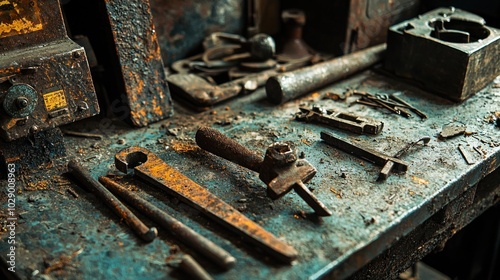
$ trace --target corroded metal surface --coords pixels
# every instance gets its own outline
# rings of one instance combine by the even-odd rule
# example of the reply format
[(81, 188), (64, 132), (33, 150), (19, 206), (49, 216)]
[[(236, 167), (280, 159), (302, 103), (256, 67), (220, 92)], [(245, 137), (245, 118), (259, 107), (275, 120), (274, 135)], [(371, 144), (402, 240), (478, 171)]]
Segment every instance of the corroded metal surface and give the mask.
[[(166, 162), (262, 226), (297, 249), (299, 254), (291, 266), (280, 264), (262, 254), (254, 253), (252, 246), (177, 199), (128, 175), (131, 185), (138, 186), (136, 193), (164, 210), (231, 253), (238, 261), (233, 269), (224, 271), (193, 252), (192, 256), (216, 279), (346, 279), (381, 254), (380, 261), (364, 270), (359, 278), (383, 279), (387, 275), (392, 276), (440, 244), (444, 237), (450, 237), (461, 227), (499, 201), (500, 131), (495, 122), (496, 104), (500, 104), (500, 79), (460, 105), (387, 77), (369, 72), (365, 72), (293, 101), (279, 106), (268, 106), (263, 89), (203, 113), (194, 113), (179, 105), (174, 117), (135, 131), (116, 122), (110, 129), (99, 128), (100, 120), (93, 118), (71, 125), (72, 130), (83, 129), (104, 135), (102, 139), (65, 137), (69, 153), (78, 155), (94, 177), (117, 172), (113, 162), (113, 155), (124, 147), (138, 145), (151, 149)], [(182, 279), (168, 264), (177, 243), (182, 251), (190, 249), (171, 236), (163, 232), (153, 242), (146, 244), (136, 237), (124, 223), (118, 223), (111, 212), (92, 194), (60, 177), (48, 178), (45, 185), (18, 187), (17, 201), (17, 268), (19, 275), (29, 277), (75, 278), (92, 279), (113, 278)], [(274, 201), (267, 197), (261, 182), (254, 172), (227, 162), (198, 148), (194, 139), (199, 126), (211, 126), (255, 151), (264, 151), (268, 145), (278, 141), (292, 141), (317, 170), (316, 176), (307, 185), (334, 214), (330, 217), (315, 221), (301, 211), (308, 206), (292, 192), (286, 200)], [(359, 135), (340, 130), (335, 132), (345, 139), (393, 156), (404, 145), (427, 134), (432, 138), (426, 148), (414, 149), (403, 158), (410, 164), (407, 173), (391, 175), (384, 183), (374, 181), (381, 168), (323, 144), (319, 132), (325, 128), (294, 121), (294, 115), (300, 108), (314, 105), (384, 121), (384, 129), (379, 135)], [(321, 98), (328, 93), (345, 92), (346, 88), (383, 94), (400, 93), (400, 97), (417, 108), (423, 109), (429, 118), (422, 120), (417, 115), (407, 118), (359, 105), (348, 105), (357, 97), (349, 96), (345, 102)], [(467, 125), (468, 133), (440, 140), (439, 132), (452, 120)], [(481, 158), (472, 165), (467, 164), (457, 148), (459, 144), (477, 149)], [(492, 175), (489, 186), (473, 187), (488, 175)], [(1, 224), (1, 240), (6, 241), (5, 225)], [(0, 241), (0, 251), (6, 252), (8, 243)], [(0, 201), (5, 204), (6, 194), (0, 191)]]
[(121, 89), (126, 96), (127, 105), (130, 109), (130, 119), (133, 125), (143, 127), (151, 123), (170, 117), (173, 113), (173, 108), (170, 97), (170, 93), (165, 78), (165, 73), (156, 31), (153, 22), (153, 17), (150, 10), (149, 0), (104, 0), (107, 17), (111, 29), (115, 50), (118, 60), (115, 65), (120, 77)]
[(322, 0), (312, 0), (308, 1), (296, 0), (281, 1), (282, 8), (286, 9), (291, 8), (301, 9), (305, 11), (307, 18), (307, 22), (304, 28), (304, 39), (313, 49), (338, 55), (343, 55), (377, 45), (385, 42), (388, 29), (391, 25), (416, 16), (420, 7), (420, 0), (364, 0), (332, 1), (326, 2)]
[(305, 94), (311, 91), (322, 87), (366, 69), (381, 61), (386, 47), (384, 43), (358, 52), (337, 58), (311, 66), (285, 73), (269, 78), (266, 84), (266, 92), (269, 101), (274, 104), (280, 104), (296, 98)]
[(63, 21), (61, 10), (57, 0), (49, 1), (5, 1), (1, 2), (0, 21), (0, 103), (2, 107), (0, 111), (0, 134), (4, 141), (10, 141), (98, 114), (99, 108), (85, 52), (83, 48), (68, 38)]
[(418, 13), (420, 5), (420, 0), (351, 0), (348, 14), (347, 27), (345, 31), (345, 40), (343, 46), (343, 52), (347, 54), (353, 52), (386, 42), (388, 30), (390, 26), (403, 20), (410, 18)]
[(201, 211), (214, 220), (240, 235), (245, 239), (270, 255), (280, 261), (289, 262), (293, 261), (297, 256), (297, 251), (292, 247), (280, 240), (216, 196), (210, 193), (207, 189), (202, 187), (172, 167), (167, 164), (153, 153), (144, 148), (136, 146), (124, 149), (117, 153), (115, 157), (115, 164), (118, 170), (125, 172), (130, 168), (134, 168), (134, 174), (161, 189), (166, 191), (184, 201), (191, 206)]
[(326, 132), (321, 132), (321, 139), (330, 145), (339, 149), (347, 153), (349, 153), (363, 159), (370, 161), (379, 166), (383, 166), (389, 161), (394, 162), (394, 167), (396, 171), (403, 172), (407, 171), (409, 164), (405, 162), (394, 157), (389, 156), (381, 153), (375, 150), (368, 148), (359, 146), (348, 142), (330, 133)]
[(236, 259), (223, 249), (217, 245), (196, 232), (146, 200), (135, 194), (124, 186), (108, 177), (100, 176), (99, 180), (105, 187), (120, 198), (128, 202), (133, 207), (137, 209), (144, 215), (153, 220), (160, 225), (171, 234), (177, 237), (182, 242), (189, 245), (189, 246), (226, 270), (234, 266), (236, 262)]
[(156, 237), (158, 233), (157, 229), (153, 227), (151, 228), (147, 227), (144, 223), (107, 189), (99, 182), (76, 160), (72, 159), (68, 164), (69, 173), (77, 179), (78, 183), (91, 190), (102, 202), (116, 213), (127, 225), (131, 227), (134, 232), (142, 239), (147, 242), (153, 241)]
[(451, 7), (435, 9), (417, 17), (392, 26), (389, 31), (387, 43), (387, 59), (384, 64), (385, 68), (399, 76), (410, 80), (430, 91), (455, 101), (462, 101), (479, 91), (494, 80), (500, 73), (500, 30), (486, 25), (483, 18), (468, 12)]
[(272, 199), (277, 199), (288, 193), (293, 188), (315, 212), (319, 216), (332, 216), (330, 210), (318, 199), (314, 195), (304, 184), (311, 180), (316, 175), (316, 169), (306, 159), (298, 159), (297, 155), (297, 151), (294, 144), (290, 142), (277, 142), (270, 145), (267, 149), (263, 160), (255, 153), (246, 148), (234, 140), (228, 137), (216, 130), (208, 127), (201, 127), (196, 134), (196, 143), (205, 150), (219, 156), (259, 173), (259, 178), (268, 186), (267, 191), (268, 196)]
[(174, 0), (151, 0), (151, 8), (154, 22), (163, 59), (166, 65), (200, 51), (203, 39), (212, 32), (224, 32), (242, 34), (244, 27), (244, 15), (245, 1), (241, 0), (196, 0), (190, 1)]

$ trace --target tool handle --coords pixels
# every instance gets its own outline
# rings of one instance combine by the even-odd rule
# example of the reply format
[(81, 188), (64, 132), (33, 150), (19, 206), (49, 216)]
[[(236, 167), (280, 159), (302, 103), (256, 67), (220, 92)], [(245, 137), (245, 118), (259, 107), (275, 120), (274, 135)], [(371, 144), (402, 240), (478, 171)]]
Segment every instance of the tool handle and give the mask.
[(256, 172), (260, 172), (260, 167), (262, 163), (262, 158), (258, 155), (215, 129), (207, 127), (202, 127), (197, 131), (195, 139), (198, 146), (205, 150), (230, 161), (252, 170)]

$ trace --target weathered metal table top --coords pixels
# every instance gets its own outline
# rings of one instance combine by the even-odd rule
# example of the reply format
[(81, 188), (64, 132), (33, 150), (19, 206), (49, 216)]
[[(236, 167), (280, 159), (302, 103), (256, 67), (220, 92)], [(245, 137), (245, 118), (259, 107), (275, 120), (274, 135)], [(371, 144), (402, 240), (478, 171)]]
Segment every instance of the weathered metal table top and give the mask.
[[(45, 272), (54, 278), (75, 279), (159, 279), (183, 277), (167, 264), (176, 244), (184, 251), (191, 253), (215, 279), (293, 279), (318, 278), (329, 275), (339, 279), (346, 278), (375, 257), (500, 165), (500, 129), (485, 120), (500, 108), (500, 89), (497, 81), (461, 104), (453, 103), (396, 80), (369, 71), (278, 107), (272, 106), (266, 101), (264, 89), (201, 113), (195, 113), (176, 104), (174, 117), (141, 129), (132, 129), (117, 122), (99, 119), (86, 120), (71, 127), (105, 135), (103, 140), (84, 138), (66, 137), (68, 152), (80, 158), (96, 178), (109, 173), (122, 174), (114, 168), (113, 157), (118, 150), (133, 145), (146, 147), (158, 153), (164, 160), (298, 250), (300, 257), (289, 266), (276, 262), (188, 206), (143, 182), (133, 181), (139, 185), (138, 193), (233, 254), (237, 259), (236, 267), (225, 272), (192, 251), (159, 227), (160, 237), (149, 243), (144, 243), (93, 195), (64, 176), (51, 178), (47, 182), (25, 187), (17, 193), (17, 210), (18, 216), (16, 269), (21, 276), (41, 276)], [(307, 185), (313, 192), (334, 214), (319, 220), (309, 218), (310, 209), (294, 191), (273, 202), (266, 197), (265, 186), (258, 178), (258, 174), (201, 150), (194, 141), (195, 130), (202, 125), (211, 126), (261, 154), (273, 142), (284, 140), (296, 142), (297, 148), (319, 171)], [(379, 167), (327, 145), (319, 138), (322, 130), (330, 131), (346, 139), (388, 154), (394, 154), (408, 143), (425, 136), (432, 138), (427, 146), (417, 146), (401, 158), (411, 164), (406, 174), (391, 174), (385, 182), (376, 182)], [(327, 109), (336, 109), (384, 121), (384, 132), (375, 136), (354, 134), (316, 124), (309, 124), (295, 121), (294, 116), (300, 106), (310, 107), (314, 104)], [(342, 93), (348, 88), (375, 93), (403, 92), (400, 96), (430, 117), (423, 121), (415, 115), (408, 119), (382, 110), (321, 98), (327, 92)], [(443, 126), (450, 123), (466, 124), (468, 133), (445, 140), (437, 138)], [(458, 150), (458, 144), (478, 154), (473, 148), (485, 152), (475, 163), (469, 166)], [(2, 241), (0, 251), (6, 252), (8, 244)], [(53, 267), (62, 262), (60, 270)], [(78, 196), (66, 190), (71, 188)]]

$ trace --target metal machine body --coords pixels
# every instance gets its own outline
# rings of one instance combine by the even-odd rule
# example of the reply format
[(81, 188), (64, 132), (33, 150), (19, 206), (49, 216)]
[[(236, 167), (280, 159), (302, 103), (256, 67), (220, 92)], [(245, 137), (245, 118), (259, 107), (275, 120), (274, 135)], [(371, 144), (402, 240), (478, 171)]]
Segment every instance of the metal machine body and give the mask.
[(397, 75), (417, 82), (425, 88), (431, 91), (454, 101), (462, 101), (479, 91), (494, 80), (500, 73), (500, 30), (485, 25), (484, 19), (471, 13), (451, 7), (436, 9), (413, 19), (392, 26), (389, 31), (385, 64), (385, 69)]
[(83, 48), (71, 40), (67, 35), (58, 1), (3, 1), (0, 11), (0, 97), (2, 103), (0, 131), (3, 140), (10, 141), (24, 137), (36, 132), (56, 127), (95, 115), (99, 112), (99, 108), (85, 52)]
[[(66, 32), (59, 1), (55, 0), (45, 1), (1, 1), (0, 6), (0, 133), (1, 141), (10, 143), (0, 143), (0, 151), (7, 162), (20, 161), (26, 153), (44, 153), (33, 148), (36, 144), (29, 145), (26, 137), (32, 137), (31, 142), (36, 141), (38, 133), (51, 130), (65, 124), (99, 114), (99, 107), (84, 48), (72, 41)], [(52, 142), (60, 146), (60, 151), (64, 150), (61, 134), (51, 132), (46, 135), (60, 135)], [(65, 152), (57, 153), (47, 152), (46, 157), (61, 156)], [(12, 151), (11, 146), (16, 147), (16, 151)]]

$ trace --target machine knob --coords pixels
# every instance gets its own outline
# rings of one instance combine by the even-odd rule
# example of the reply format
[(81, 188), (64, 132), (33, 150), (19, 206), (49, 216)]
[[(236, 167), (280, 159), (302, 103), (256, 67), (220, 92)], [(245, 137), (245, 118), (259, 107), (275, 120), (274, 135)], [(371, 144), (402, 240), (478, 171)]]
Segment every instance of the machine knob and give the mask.
[(31, 86), (27, 84), (15, 84), (8, 89), (3, 102), (3, 108), (8, 115), (14, 118), (23, 118), (28, 116), (34, 112), (37, 102), (37, 91)]

